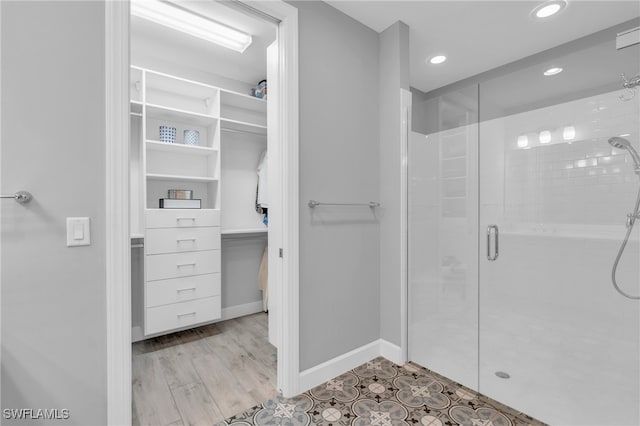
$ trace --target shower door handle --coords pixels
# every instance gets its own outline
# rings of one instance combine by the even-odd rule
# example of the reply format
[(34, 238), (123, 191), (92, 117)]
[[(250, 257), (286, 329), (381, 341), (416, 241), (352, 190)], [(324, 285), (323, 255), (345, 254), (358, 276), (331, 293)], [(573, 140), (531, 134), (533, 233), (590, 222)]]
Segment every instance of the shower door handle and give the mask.
[[(487, 228), (487, 259), (490, 261), (494, 261), (498, 258), (499, 254), (499, 230), (497, 225), (489, 225)], [(494, 245), (493, 255), (491, 252), (491, 244), (492, 234), (494, 237)]]

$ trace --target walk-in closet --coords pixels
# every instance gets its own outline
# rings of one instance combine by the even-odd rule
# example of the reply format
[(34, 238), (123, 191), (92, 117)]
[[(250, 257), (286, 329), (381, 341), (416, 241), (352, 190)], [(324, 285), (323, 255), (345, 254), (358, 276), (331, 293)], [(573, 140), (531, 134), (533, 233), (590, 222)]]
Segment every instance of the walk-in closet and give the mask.
[(130, 138), (131, 265), (133, 414), (134, 424), (213, 424), (276, 395), (276, 349), (269, 341), (268, 261), (267, 252), (269, 225), (268, 119), (269, 102), (268, 71), (277, 72), (276, 23), (242, 8), (232, 1), (131, 1)]

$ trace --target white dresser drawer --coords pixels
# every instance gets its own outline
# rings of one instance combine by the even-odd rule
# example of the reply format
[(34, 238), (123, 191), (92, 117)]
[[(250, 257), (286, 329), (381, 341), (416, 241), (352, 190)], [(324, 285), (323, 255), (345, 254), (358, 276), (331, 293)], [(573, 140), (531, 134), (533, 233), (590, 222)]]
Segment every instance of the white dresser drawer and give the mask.
[(198, 228), (169, 228), (147, 229), (145, 239), (146, 252), (148, 255), (179, 252), (220, 249), (220, 227), (200, 227)]
[(210, 250), (206, 251), (200, 251), (180, 253), (149, 255), (146, 256), (146, 281), (150, 281), (173, 278), (214, 273), (221, 272), (221, 267), (220, 250)]
[(221, 300), (220, 296), (216, 296), (206, 298), (155, 307), (146, 309), (145, 333), (147, 335), (175, 329), (214, 320), (221, 318)]
[(145, 225), (146, 229), (153, 228), (193, 227), (214, 226), (220, 226), (220, 211), (211, 209), (150, 209), (146, 210)]
[(221, 277), (219, 272), (212, 274), (200, 275), (185, 277), (154, 281), (146, 283), (146, 307), (151, 307), (164, 305), (220, 295), (221, 283)]

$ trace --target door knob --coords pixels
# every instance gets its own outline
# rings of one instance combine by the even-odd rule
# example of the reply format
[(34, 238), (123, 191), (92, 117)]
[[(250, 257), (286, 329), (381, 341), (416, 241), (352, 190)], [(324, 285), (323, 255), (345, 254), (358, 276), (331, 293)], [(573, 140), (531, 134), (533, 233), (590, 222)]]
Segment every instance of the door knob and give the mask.
[(21, 190), (12, 195), (0, 195), (0, 198), (10, 199), (14, 199), (17, 202), (21, 204), (25, 204), (31, 201), (33, 197), (32, 196), (29, 192)]

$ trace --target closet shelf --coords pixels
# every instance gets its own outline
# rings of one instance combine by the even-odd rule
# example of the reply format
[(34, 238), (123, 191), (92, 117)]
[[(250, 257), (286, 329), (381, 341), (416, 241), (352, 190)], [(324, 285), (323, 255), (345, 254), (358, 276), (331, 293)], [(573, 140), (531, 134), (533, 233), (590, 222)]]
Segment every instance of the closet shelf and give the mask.
[(160, 180), (180, 181), (199, 182), (217, 182), (218, 180), (217, 178), (200, 176), (195, 176), (173, 175), (165, 174), (147, 173), (146, 175), (147, 179)]
[(210, 147), (197, 146), (173, 143), (169, 143), (151, 140), (146, 140), (147, 149), (151, 151), (159, 151), (179, 154), (183, 154), (207, 156), (212, 155), (218, 152), (218, 150)]
[(252, 123), (229, 119), (221, 118), (220, 121), (222, 130), (238, 131), (240, 132), (253, 133), (257, 135), (267, 135), (267, 126), (259, 124)]
[(229, 235), (244, 234), (267, 233), (269, 229), (265, 228), (238, 228), (236, 229), (222, 229), (221, 232), (222, 235)]
[(146, 110), (148, 118), (178, 122), (186, 122), (199, 125), (206, 127), (214, 123), (218, 120), (218, 117), (212, 115), (199, 113), (175, 108), (152, 104), (147, 104)]
[(221, 104), (222, 108), (228, 107), (235, 108), (257, 112), (266, 113), (267, 102), (263, 99), (257, 98), (253, 96), (242, 94), (222, 89), (220, 90), (221, 96)]

